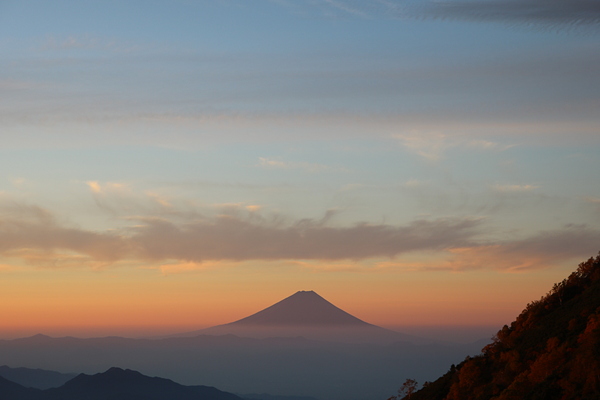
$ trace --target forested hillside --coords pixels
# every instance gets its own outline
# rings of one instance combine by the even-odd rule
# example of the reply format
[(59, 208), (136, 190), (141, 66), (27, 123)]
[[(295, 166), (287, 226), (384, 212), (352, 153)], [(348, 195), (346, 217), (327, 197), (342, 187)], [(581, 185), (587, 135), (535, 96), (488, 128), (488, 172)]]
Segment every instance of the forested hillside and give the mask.
[(519, 399), (538, 400), (597, 400), (600, 396), (600, 255), (582, 263), (568, 278), (557, 284), (540, 300), (531, 302), (510, 326), (504, 326), (495, 336), (492, 343), (486, 346), (479, 356), (467, 358), (457, 366), (453, 365), (445, 375), (431, 383), (426, 383), (422, 389), (403, 398), (413, 400), (514, 400)]

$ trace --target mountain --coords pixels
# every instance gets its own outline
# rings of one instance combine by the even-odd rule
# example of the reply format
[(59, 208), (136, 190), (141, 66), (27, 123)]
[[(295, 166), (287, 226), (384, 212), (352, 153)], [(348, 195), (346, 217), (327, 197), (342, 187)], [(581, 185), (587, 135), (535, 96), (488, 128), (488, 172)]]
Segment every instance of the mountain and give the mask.
[(111, 368), (105, 372), (93, 375), (80, 374), (60, 387), (45, 390), (29, 389), (0, 377), (0, 399), (5, 400), (168, 400), (241, 400), (241, 398), (233, 394), (220, 391), (213, 387), (201, 386), (184, 386), (167, 379), (146, 376), (136, 371)]
[(430, 343), (419, 338), (382, 328), (363, 321), (337, 307), (313, 291), (300, 291), (275, 304), (254, 314), (234, 322), (196, 331), (175, 335), (171, 337), (190, 337), (200, 335), (225, 335), (230, 334), (242, 337), (258, 338), (281, 337), (302, 337), (313, 340), (320, 340), (351, 343), (391, 343), (399, 341), (404, 341), (414, 343)]
[(371, 325), (357, 318), (335, 306), (313, 291), (298, 291), (298, 292), (265, 309), (245, 318), (239, 320), (227, 325), (244, 326), (368, 326)]
[(505, 325), (496, 335), (492, 343), (484, 347), (481, 355), (467, 358), (457, 366), (453, 365), (446, 374), (410, 396), (410, 400), (517, 400), (521, 399), (536, 400), (596, 400), (600, 398), (600, 254), (582, 263), (568, 278), (557, 284), (540, 300), (531, 302), (510, 326)]
[(41, 389), (46, 389), (60, 386), (76, 376), (76, 374), (67, 374), (41, 369), (19, 368), (11, 368), (5, 365), (0, 367), (0, 376), (25, 387)]

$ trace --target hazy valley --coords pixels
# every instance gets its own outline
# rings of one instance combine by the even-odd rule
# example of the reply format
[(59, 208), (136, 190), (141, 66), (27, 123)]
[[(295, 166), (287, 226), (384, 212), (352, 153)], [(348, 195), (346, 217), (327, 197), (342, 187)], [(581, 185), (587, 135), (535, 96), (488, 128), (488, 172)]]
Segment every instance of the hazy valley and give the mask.
[(145, 375), (168, 378), (185, 385), (209, 385), (233, 393), (265, 393), (290, 396), (308, 396), (326, 400), (382, 398), (394, 392), (402, 379), (409, 376), (421, 380), (431, 380), (447, 370), (447, 365), (460, 362), (467, 354), (476, 355), (489, 339), (466, 345), (438, 342), (392, 331), (369, 324), (339, 309), (312, 291), (297, 293), (266, 309), (239, 321), (205, 330), (158, 339), (138, 339), (115, 337), (84, 339), (71, 337), (53, 338), (43, 335), (20, 339), (0, 341), (0, 355), (3, 363), (12, 366), (92, 374), (105, 371), (116, 366), (141, 372)]

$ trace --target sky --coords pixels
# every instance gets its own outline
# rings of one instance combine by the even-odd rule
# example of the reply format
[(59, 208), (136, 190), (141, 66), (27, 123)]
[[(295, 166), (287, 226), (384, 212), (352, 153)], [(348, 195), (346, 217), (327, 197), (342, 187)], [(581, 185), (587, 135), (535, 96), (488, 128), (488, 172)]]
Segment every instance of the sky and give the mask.
[(313, 290), (346, 311), (370, 323), (400, 329), (411, 326), (502, 326), (600, 249), (600, 11), (599, 0), (146, 0), (142, 1), (0, 0), (0, 339), (36, 334), (88, 336), (170, 333), (226, 323), (247, 316), (300, 290)]

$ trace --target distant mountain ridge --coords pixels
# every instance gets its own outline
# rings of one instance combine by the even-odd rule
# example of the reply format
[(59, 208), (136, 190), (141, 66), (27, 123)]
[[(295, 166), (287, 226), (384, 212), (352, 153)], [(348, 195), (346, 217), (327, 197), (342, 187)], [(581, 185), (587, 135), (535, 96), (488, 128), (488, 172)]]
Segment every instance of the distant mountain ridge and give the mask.
[(352, 343), (377, 343), (388, 344), (400, 341), (415, 343), (431, 343), (429, 341), (376, 326), (368, 323), (350, 314), (334, 305), (313, 291), (300, 291), (252, 315), (230, 323), (200, 330), (174, 335), (170, 337), (190, 337), (200, 335), (223, 335), (232, 334), (240, 337), (259, 338), (288, 337), (304, 337), (311, 340), (319, 340)]
[(155, 377), (149, 377), (132, 370), (113, 367), (103, 373), (92, 375), (80, 374), (59, 387), (43, 390), (26, 388), (4, 378), (0, 377), (0, 399), (5, 400), (172, 400), (242, 400), (239, 396), (219, 390), (213, 387), (203, 386), (184, 386), (167, 379)]
[(62, 386), (64, 384), (68, 381), (74, 378), (78, 374), (66, 374), (42, 369), (18, 368), (11, 368), (5, 365), (0, 367), (0, 376), (11, 381), (19, 384), (25, 387), (41, 389), (45, 389)]

